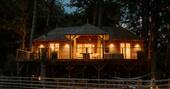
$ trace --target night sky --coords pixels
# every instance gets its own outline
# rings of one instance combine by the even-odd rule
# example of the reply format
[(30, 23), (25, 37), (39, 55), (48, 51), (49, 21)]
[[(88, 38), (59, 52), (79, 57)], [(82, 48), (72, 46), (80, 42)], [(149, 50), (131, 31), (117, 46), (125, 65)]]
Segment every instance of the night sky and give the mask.
[(70, 6), (66, 5), (70, 3), (70, 0), (61, 0), (64, 5), (64, 9), (66, 13), (71, 13), (75, 11), (76, 11), (76, 7), (68, 7)]

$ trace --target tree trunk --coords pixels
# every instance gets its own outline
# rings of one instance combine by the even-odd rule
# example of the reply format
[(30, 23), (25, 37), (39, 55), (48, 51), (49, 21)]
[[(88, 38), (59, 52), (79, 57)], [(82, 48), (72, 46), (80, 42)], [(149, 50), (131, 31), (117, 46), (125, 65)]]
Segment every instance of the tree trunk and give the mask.
[(170, 22), (167, 27), (168, 31), (168, 39), (167, 37), (168, 41), (167, 46), (166, 59), (165, 64), (166, 62), (165, 66), (166, 64), (167, 71), (168, 73), (167, 74), (168, 78), (170, 76), (170, 72), (168, 70), (170, 67), (169, 63), (170, 65)]
[(98, 0), (98, 27), (101, 28), (102, 26), (102, 0)]
[(145, 54), (144, 53), (145, 57), (144, 59), (151, 61), (150, 60), (149, 56), (148, 58), (149, 54), (149, 43), (148, 39), (149, 27), (149, 0), (141, 0), (141, 4), (142, 12), (141, 10), (142, 18), (142, 25), (141, 36), (144, 41), (145, 45), (144, 43), (144, 52)]
[(24, 34), (22, 37), (22, 48), (24, 51), (25, 47), (25, 40), (26, 36)]
[(19, 25), (19, 31), (18, 32), (22, 38), (21, 41), (22, 39), (22, 44), (21, 49), (25, 49), (25, 40), (27, 32), (26, 29), (27, 29), (26, 24), (27, 26), (27, 20), (28, 16), (26, 10), (27, 12), (27, 4), (28, 4), (27, 0), (22, 0), (21, 3), (21, 7), (20, 7), (22, 12), (21, 15), (21, 17)]
[(36, 7), (37, 2), (38, 1), (34, 0), (34, 4), (33, 13), (32, 26), (30, 36), (30, 40), (29, 44), (30, 42), (29, 47), (31, 51), (32, 49), (32, 44), (34, 32), (35, 28), (36, 18), (36, 11), (37, 5)]

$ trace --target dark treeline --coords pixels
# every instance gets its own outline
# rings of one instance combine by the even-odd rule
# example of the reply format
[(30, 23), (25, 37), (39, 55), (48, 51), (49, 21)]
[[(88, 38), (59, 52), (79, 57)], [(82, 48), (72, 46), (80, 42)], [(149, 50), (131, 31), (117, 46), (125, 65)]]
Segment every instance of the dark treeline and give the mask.
[[(16, 72), (14, 68), (15, 64), (13, 61), (15, 61), (16, 49), (19, 48), (24, 48), (29, 47), (29, 42), (30, 34), (32, 26), (33, 14), (33, 10), (36, 5), (35, 26), (33, 37), (37, 37), (42, 34), (51, 30), (56, 27), (72, 26), (86, 24), (84, 23), (89, 23), (100, 27), (105, 26), (120, 26), (132, 31), (133, 32), (138, 35), (144, 40), (145, 44), (145, 59), (149, 60), (153, 60), (152, 64), (153, 66), (153, 70), (158, 78), (164, 78), (169, 77), (170, 72), (168, 71), (170, 60), (169, 62), (170, 44), (169, 42), (170, 38), (170, 0), (70, 0), (70, 4), (64, 5), (61, 0), (38, 0), (35, 6), (34, 5), (34, 0), (0, 0), (0, 62), (0, 72), (3, 73), (11, 74)], [(69, 13), (64, 12), (64, 6), (77, 7), (76, 11)], [(8, 64), (11, 63), (11, 65)]]

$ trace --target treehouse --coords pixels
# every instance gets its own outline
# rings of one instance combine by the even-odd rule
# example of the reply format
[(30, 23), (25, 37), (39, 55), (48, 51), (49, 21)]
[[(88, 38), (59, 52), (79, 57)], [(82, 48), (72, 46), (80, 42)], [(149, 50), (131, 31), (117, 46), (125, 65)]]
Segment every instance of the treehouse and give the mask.
[[(126, 74), (125, 71), (129, 71), (128, 72), (133, 70), (133, 75), (134, 73), (139, 74), (141, 74), (145, 71), (141, 68), (149, 69), (148, 64), (142, 59), (144, 59), (143, 50), (143, 41), (137, 36), (131, 32), (127, 30), (120, 27), (102, 27), (102, 29), (99, 28), (95, 26), (88, 24), (84, 24), (86, 25), (71, 27), (55, 28), (55, 29), (33, 40), (33, 44), (32, 51), (21, 50), (17, 49), (17, 58), (16, 58), (18, 63), (23, 64), (22, 61), (23, 62), (28, 65), (28, 62), (42, 62), (39, 60), (45, 60), (48, 65), (49, 66), (46, 66), (47, 71), (51, 71), (50, 67), (51, 68), (57, 73), (48, 72), (47, 74), (58, 74), (56, 75), (71, 74), (69, 73), (63, 73), (64, 69), (66, 71), (73, 72), (72, 68), (74, 68), (75, 73), (84, 73), (82, 72), (76, 72), (85, 69), (86, 73), (92, 73), (93, 75), (94, 70), (100, 71), (102, 71), (97, 69), (103, 69), (103, 71), (107, 71), (105, 73), (109, 74), (111, 71), (111, 75), (113, 75), (114, 71), (117, 72), (123, 71), (122, 72), (121, 74)], [(49, 67), (50, 63), (54, 64), (57, 66)], [(36, 68), (32, 66), (31, 70)], [(135, 71), (138, 71), (141, 70), (140, 73)], [(75, 74), (73, 75), (77, 75), (79, 74)], [(141, 69), (136, 69), (139, 68)]]
[[(79, 60), (84, 60), (89, 59), (87, 60), (103, 59), (101, 60), (108, 59), (115, 59), (134, 60), (141, 59), (142, 54), (143, 50), (143, 41), (138, 38), (135, 34), (131, 33), (131, 32), (121, 28), (105, 27), (104, 26), (101, 30), (99, 28), (89, 24), (86, 24), (82, 26), (73, 27), (57, 28), (33, 40), (33, 48), (32, 52), (25, 52), (27, 54), (21, 54), (23, 52), (22, 50), (18, 50), (19, 55), (18, 56), (20, 61), (21, 60), (38, 60), (42, 58), (40, 57), (46, 57), (47, 60), (64, 60), (68, 59)], [(24, 58), (21, 57), (26, 57)]]

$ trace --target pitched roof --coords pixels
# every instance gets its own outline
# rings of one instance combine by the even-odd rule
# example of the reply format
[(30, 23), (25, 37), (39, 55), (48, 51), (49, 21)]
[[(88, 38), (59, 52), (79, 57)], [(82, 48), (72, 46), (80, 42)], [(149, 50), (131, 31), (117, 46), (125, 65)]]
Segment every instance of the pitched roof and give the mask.
[(60, 40), (66, 40), (65, 36), (64, 36), (67, 31), (78, 28), (76, 27), (67, 27), (63, 28), (56, 28), (53, 30), (52, 30), (49, 32), (45, 34), (44, 34), (39, 37), (35, 39), (34, 40), (34, 41), (41, 40), (57, 40), (55, 39)]
[(71, 29), (65, 32), (65, 34), (69, 34), (76, 35), (74, 34), (79, 35), (95, 35), (102, 34), (106, 34), (108, 33), (95, 26), (90, 24), (85, 24), (85, 25), (78, 27), (75, 28), (74, 26), (73, 29)]
[(110, 40), (117, 39), (138, 39), (138, 37), (136, 35), (129, 31), (125, 29), (122, 29), (120, 26), (119, 28), (113, 27), (104, 27), (101, 29), (95, 26), (88, 24), (86, 24), (82, 26), (69, 27), (57, 28), (56, 28), (53, 30), (35, 39), (34, 40), (34, 41), (41, 40), (64, 40), (62, 41), (68, 40), (65, 37), (65, 35), (69, 34), (74, 35), (96, 35), (101, 34), (99, 35), (105, 34), (109, 34)]
[(63, 36), (68, 34), (75, 35), (92, 35), (103, 34), (107, 34), (106, 32), (95, 26), (88, 24), (86, 24), (82, 26), (69, 27), (57, 28), (55, 28), (55, 29), (51, 31), (46, 34), (44, 34), (41, 36), (35, 39), (34, 41), (39, 40), (57, 40), (55, 39), (60, 40), (66, 40), (65, 36)]
[(133, 40), (131, 39), (135, 40), (140, 39), (139, 37), (130, 31), (125, 29), (121, 27), (103, 27), (102, 29), (108, 33), (109, 35), (110, 40), (114, 40), (114, 39), (118, 40), (122, 39), (120, 40), (128, 40), (126, 39)]

